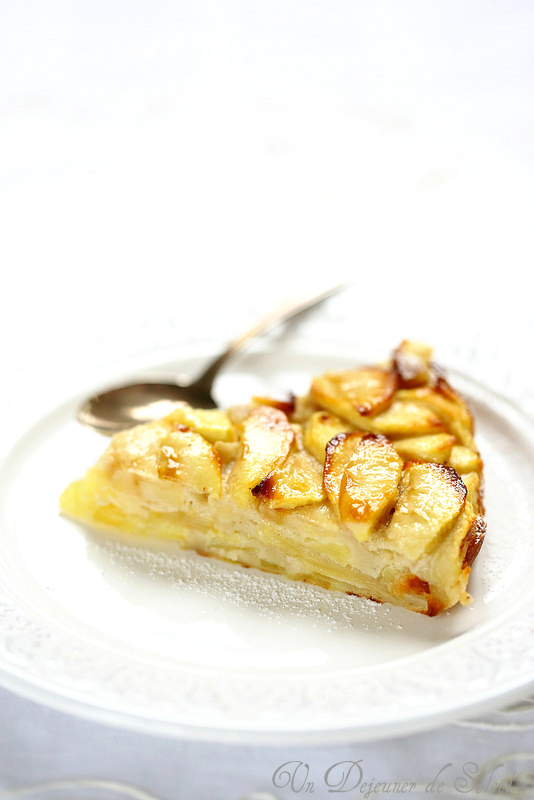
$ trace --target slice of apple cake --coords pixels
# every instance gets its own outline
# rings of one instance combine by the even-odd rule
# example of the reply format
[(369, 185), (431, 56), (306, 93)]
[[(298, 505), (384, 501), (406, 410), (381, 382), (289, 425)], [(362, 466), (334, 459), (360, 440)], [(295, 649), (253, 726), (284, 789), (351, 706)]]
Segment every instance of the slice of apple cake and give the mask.
[(62, 512), (93, 526), (174, 542), (198, 553), (281, 574), (289, 578), (399, 606), (431, 616), (470, 599), (466, 589), (470, 570), (482, 543), (485, 530), (481, 492), (482, 461), (473, 440), (473, 420), (465, 401), (449, 384), (440, 369), (431, 362), (431, 349), (421, 344), (404, 341), (385, 365), (325, 373), (313, 380), (309, 394), (288, 402), (256, 397), (248, 406), (203, 411), (181, 403), (165, 418), (116, 434), (99, 462), (62, 494)]

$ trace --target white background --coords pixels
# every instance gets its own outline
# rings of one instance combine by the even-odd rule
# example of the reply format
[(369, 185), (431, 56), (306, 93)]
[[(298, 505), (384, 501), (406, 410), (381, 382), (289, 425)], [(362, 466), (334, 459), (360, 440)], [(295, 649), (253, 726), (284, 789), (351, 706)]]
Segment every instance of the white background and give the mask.
[[(99, 366), (136, 353), (198, 340), (222, 343), (276, 301), (345, 278), (354, 286), (300, 326), (295, 335), (311, 340), (330, 337), (388, 347), (409, 335), (433, 342), (442, 361), (468, 371), (534, 412), (531, 348), (534, 330), (530, 277), (534, 247), (534, 6), (521, 0), (278, 2), (234, 0), (111, 2), (0, 1), (0, 331), (4, 380), (1, 407), (5, 419), (26, 414), (30, 422), (46, 396), (57, 396)], [(270, 776), (286, 753), (170, 742), (116, 731), (56, 714), (1, 692), (0, 784), (12, 789), (32, 779), (91, 776), (130, 781), (166, 798), (233, 799), (246, 790), (270, 787)], [(361, 754), (385, 776), (399, 766), (412, 779), (431, 780), (445, 761), (484, 758), (534, 743), (528, 732), (471, 734), (470, 729), (448, 728), (431, 735), (349, 749)], [(347, 757), (348, 748), (310, 749), (296, 757), (322, 764)]]

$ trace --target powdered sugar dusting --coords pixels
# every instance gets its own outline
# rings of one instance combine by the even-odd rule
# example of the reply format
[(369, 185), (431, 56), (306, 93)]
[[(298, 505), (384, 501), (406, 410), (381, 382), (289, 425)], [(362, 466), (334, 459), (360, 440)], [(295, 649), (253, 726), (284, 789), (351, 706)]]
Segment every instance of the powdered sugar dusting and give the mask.
[(399, 617), (403, 611), (365, 599), (325, 590), (310, 584), (293, 581), (280, 576), (202, 556), (190, 551), (183, 551), (173, 544), (148, 545), (132, 538), (127, 541), (113, 537), (103, 537), (98, 534), (89, 533), (91, 555), (114, 581), (119, 574), (122, 582), (148, 582), (155, 585), (165, 586), (167, 591), (193, 593), (207, 595), (217, 604), (254, 610), (258, 617), (281, 623), (291, 617), (317, 623), (329, 630), (363, 630), (402, 629)]

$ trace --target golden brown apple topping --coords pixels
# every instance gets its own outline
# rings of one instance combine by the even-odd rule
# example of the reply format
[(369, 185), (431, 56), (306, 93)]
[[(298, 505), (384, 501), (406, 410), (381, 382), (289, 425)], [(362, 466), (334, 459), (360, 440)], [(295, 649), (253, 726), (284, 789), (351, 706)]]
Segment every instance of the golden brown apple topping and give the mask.
[(386, 409), (391, 405), (398, 383), (398, 379), (396, 371), (377, 367), (369, 367), (356, 370), (327, 373), (313, 381), (311, 391), (312, 396), (318, 404), (358, 426), (362, 422), (362, 418), (373, 417)]
[(346, 465), (341, 479), (338, 503), (340, 519), (354, 534), (359, 541), (366, 541), (380, 522), (384, 521), (397, 500), (399, 482), (401, 475), (403, 463), (394, 447), (385, 437), (367, 434), (361, 440), (352, 453)]
[(345, 468), (355, 450), (363, 437), (363, 434), (358, 432), (352, 432), (348, 433), (341, 433), (332, 438), (327, 444), (323, 474), (323, 488), (332, 506), (337, 510), (338, 506), (342, 477), (343, 478)]
[(468, 473), (464, 473), (461, 477), (467, 489), (469, 499), (474, 509), (480, 514), (484, 513), (484, 510), (482, 498), (481, 481), (480, 474), (477, 472), (470, 472)]
[(447, 433), (440, 433), (423, 436), (402, 438), (395, 440), (394, 444), (397, 451), (405, 460), (416, 460), (431, 461), (439, 463), (444, 463), (448, 461), (456, 441), (455, 437)]
[(266, 501), (271, 508), (288, 509), (322, 502), (325, 498), (322, 482), (323, 474), (322, 470), (316, 459), (304, 450), (300, 450), (292, 453), (282, 466), (276, 469), (251, 490), (253, 495)]
[(405, 340), (401, 344), (395, 351), (393, 357), (393, 365), (399, 377), (399, 386), (405, 388), (423, 385), (429, 382), (431, 375), (430, 368), (431, 370), (430, 361), (432, 353), (432, 349), (424, 344)]
[(376, 432), (393, 438), (421, 436), (445, 431), (445, 425), (439, 416), (430, 408), (416, 399), (406, 399), (400, 391), (397, 396), (402, 395), (402, 399), (396, 399), (388, 410), (374, 419), (373, 424)]
[(435, 386), (425, 386), (412, 389), (400, 390), (397, 395), (399, 399), (410, 402), (416, 401), (421, 403), (440, 418), (443, 424), (449, 432), (456, 436), (458, 443), (476, 450), (473, 438), (473, 426), (471, 414), (464, 401), (458, 393), (454, 392), (444, 379), (440, 378)]
[(168, 415), (167, 420), (175, 426), (184, 425), (199, 434), (212, 443), (219, 442), (233, 442), (236, 438), (236, 433), (234, 428), (227, 413), (219, 409), (195, 409), (184, 403), (176, 408)]
[(486, 524), (481, 516), (477, 516), (469, 530), (462, 544), (463, 562), (463, 567), (471, 567), (477, 556), (483, 543), (486, 531)]
[(386, 531), (387, 539), (399, 551), (414, 561), (430, 550), (437, 540), (453, 523), (464, 507), (466, 501), (467, 489), (455, 471), (443, 465), (431, 463), (407, 463), (401, 481), (398, 501)]
[(323, 411), (319, 411), (312, 414), (304, 424), (304, 445), (309, 452), (322, 464), (324, 464), (326, 453), (326, 447), (329, 441), (338, 434), (344, 432), (348, 432), (349, 428), (348, 424), (340, 418), (333, 414)]
[(478, 452), (462, 445), (456, 445), (452, 447), (448, 463), (452, 467), (460, 474), (462, 474), (474, 471), (479, 472), (482, 468), (482, 461)]
[(295, 410), (296, 398), (293, 394), (288, 400), (277, 399), (264, 396), (254, 396), (252, 399), (253, 403), (257, 405), (265, 405), (270, 406), (279, 410), (286, 414), (290, 418)]
[[(422, 556), (453, 522), (465, 504), (467, 492), (473, 508), (480, 509), (479, 493), (481, 462), (478, 452), (470, 447), (472, 426), (470, 414), (462, 399), (430, 364), (431, 349), (421, 344), (405, 341), (395, 351), (391, 368), (376, 367), (325, 374), (314, 380), (309, 398), (287, 401), (254, 397), (255, 406), (226, 412), (197, 410), (182, 404), (167, 418), (174, 428), (162, 445), (158, 467), (161, 478), (182, 479), (200, 491), (221, 492), (221, 462), (230, 465), (229, 489), (242, 507), (256, 498), (273, 509), (289, 509), (328, 501), (338, 519), (363, 543), (376, 531), (386, 529), (388, 540), (412, 559)], [(294, 412), (296, 421), (291, 424), (287, 416)], [(466, 476), (464, 485), (457, 473)]]
[(367, 540), (375, 528), (386, 516), (396, 501), (403, 462), (390, 442), (384, 437), (372, 434), (342, 433), (332, 439), (327, 446), (323, 477), (323, 486), (331, 504), (336, 511), (340, 520), (351, 530), (359, 541)]
[(232, 442), (227, 442), (217, 441), (213, 445), (221, 460), (222, 464), (227, 465), (234, 461), (238, 458), (240, 450), (240, 445), (238, 441)]
[(161, 479), (179, 480), (199, 493), (212, 494), (217, 497), (221, 497), (222, 484), (221, 460), (214, 447), (200, 435), (185, 426), (181, 426), (176, 430), (170, 432), (162, 439), (158, 462), (158, 474)]
[(252, 409), (242, 424), (242, 435), (241, 439), (242, 451), (232, 470), (230, 484), (236, 501), (243, 505), (250, 500), (251, 490), (269, 476), (272, 471), (283, 464), (287, 458), (295, 441), (295, 433), (284, 413), (276, 408), (260, 404)]

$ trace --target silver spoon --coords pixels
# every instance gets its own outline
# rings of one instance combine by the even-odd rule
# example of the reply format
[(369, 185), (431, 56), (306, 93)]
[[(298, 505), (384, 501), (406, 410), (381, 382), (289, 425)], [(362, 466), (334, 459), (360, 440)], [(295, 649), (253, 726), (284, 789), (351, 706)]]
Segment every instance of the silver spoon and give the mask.
[(188, 384), (145, 382), (126, 385), (102, 392), (88, 399), (78, 410), (77, 419), (83, 424), (103, 433), (112, 434), (141, 423), (148, 422), (161, 417), (170, 411), (173, 405), (180, 401), (185, 401), (196, 407), (203, 408), (216, 408), (217, 404), (212, 395), (213, 383), (222, 366), (251, 340), (278, 324), (295, 318), (321, 303), (329, 297), (345, 288), (346, 284), (340, 284), (300, 301), (282, 305), (256, 322), (251, 328), (234, 339), (204, 370), (197, 379)]

